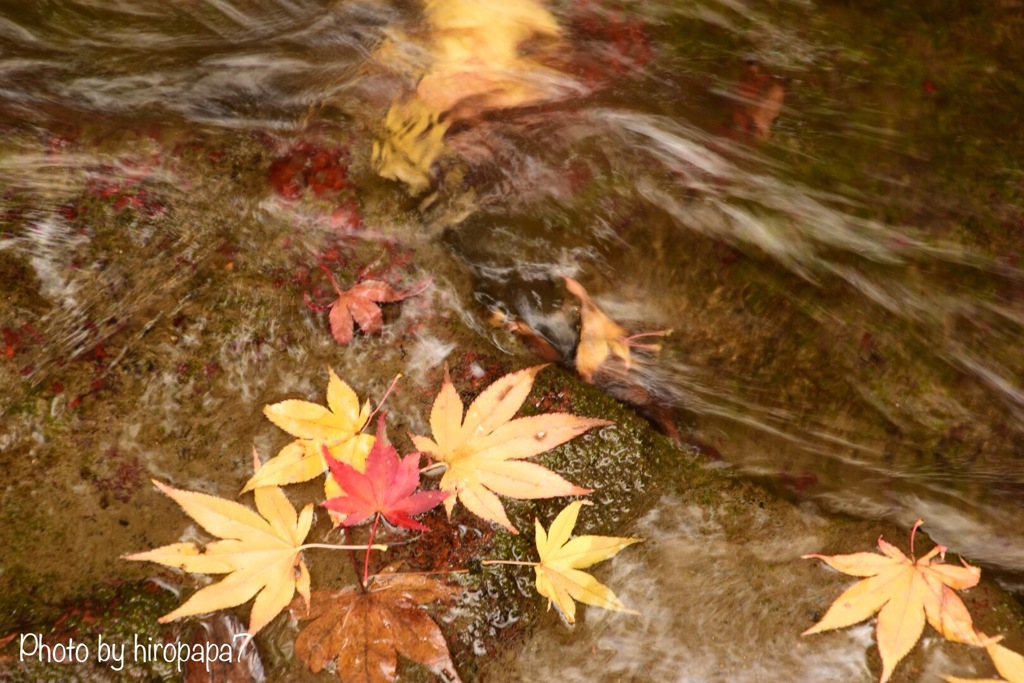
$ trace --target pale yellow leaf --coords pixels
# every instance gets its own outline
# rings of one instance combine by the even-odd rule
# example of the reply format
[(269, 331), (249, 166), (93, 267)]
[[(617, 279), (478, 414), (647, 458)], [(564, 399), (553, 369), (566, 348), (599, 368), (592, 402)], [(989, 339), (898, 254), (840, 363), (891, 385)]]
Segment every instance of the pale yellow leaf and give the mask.
[(456, 449), (471, 441), (482, 440), (514, 417), (531, 391), (536, 375), (547, 365), (538, 365), (508, 374), (500, 378), (487, 387), (471, 404), (466, 412), (461, 431), (462, 438), (451, 446)]
[[(374, 434), (358, 434), (353, 437), (341, 443), (329, 446), (327, 450), (334, 459), (348, 464), (360, 472), (364, 472), (368, 455), (374, 444), (375, 440)], [(326, 460), (323, 467), (327, 468)]]
[(439, 488), (457, 494), (444, 500), (449, 516), (457, 500), (473, 513), (517, 533), (495, 493), (514, 498), (527, 499), (584, 494), (590, 492), (537, 464), (518, 461), (550, 450), (595, 427), (612, 424), (606, 420), (556, 413), (513, 419), (529, 394), (537, 373), (547, 366), (542, 365), (511, 373), (500, 378), (483, 391), (469, 407), (464, 418), (461, 413), (463, 404), (447, 373), (441, 390), (432, 407), (430, 421), (432, 430), (441, 430), (431, 438), (410, 434), (416, 448), (447, 465)]
[(447, 365), (445, 371), (445, 382), (432, 407), (430, 419), (431, 430), (436, 442), (436, 450), (440, 452), (451, 452), (457, 444), (461, 444), (461, 426), (463, 411), (463, 404), (449, 377)]
[(563, 546), (568, 542), (578, 520), (579, 512), (586, 501), (574, 501), (563, 509), (555, 518), (550, 527), (550, 534), (545, 534), (544, 529), (536, 519), (535, 526), (537, 540), (536, 544), (539, 554), (546, 557), (552, 554), (554, 550)]
[(997, 670), (1001, 676), (1011, 683), (1024, 683), (1024, 658), (1016, 652), (997, 644), (992, 644), (986, 648)]
[(361, 408), (355, 391), (346, 383), (339, 378), (332, 368), (328, 367), (329, 379), (326, 398), (328, 406), (331, 412), (345, 422), (359, 428), (366, 423), (370, 412), (368, 403)]
[(536, 499), (563, 496), (584, 495), (592, 491), (576, 486), (559, 475), (535, 463), (515, 461), (489, 460), (480, 456), (461, 460), (450, 466), (446, 475), (453, 478), (458, 477), (465, 470), (469, 470), (463, 481), (473, 483), (462, 489), (483, 486), (497, 494), (518, 499)]
[(592, 418), (586, 418), (563, 413), (549, 413), (515, 419), (500, 425), (488, 434), (473, 441), (473, 450), (480, 458), (505, 460), (528, 458), (551, 449), (576, 437), (595, 427), (609, 425), (608, 421)]
[(873, 576), (893, 567), (899, 566), (900, 562), (891, 558), (871, 552), (860, 552), (855, 554), (836, 556), (826, 556), (815, 554), (803, 555), (803, 560), (812, 558), (821, 560), (833, 568), (848, 575), (864, 577)]
[(347, 432), (354, 433), (353, 423), (341, 416), (337, 415), (324, 406), (302, 400), (291, 399), (263, 407), (265, 416), (278, 427), (298, 438), (326, 441), (335, 438), (337, 434)]
[(905, 572), (899, 586), (894, 586), (891, 598), (879, 612), (877, 627), (877, 642), (883, 666), (880, 683), (888, 682), (894, 668), (919, 640), (925, 626), (925, 615), (923, 607), (924, 594), (926, 590), (922, 577), (916, 572)]
[(871, 577), (855, 584), (848, 589), (835, 600), (823, 618), (816, 624), (801, 634), (805, 636), (824, 631), (850, 626), (870, 618), (889, 600), (892, 592), (898, 589), (900, 581), (905, 573), (900, 567), (894, 567), (888, 571)]
[(308, 481), (324, 473), (327, 467), (322, 454), (316, 442), (301, 439), (292, 442), (284, 447), (276, 456), (263, 465), (260, 469), (246, 484), (241, 493), (261, 487), (280, 486)]
[(536, 541), (540, 561), (535, 568), (537, 591), (552, 603), (556, 604), (569, 623), (575, 623), (575, 600), (610, 610), (635, 613), (624, 605), (609, 588), (600, 583), (592, 576), (579, 570), (611, 557), (626, 547), (642, 539), (595, 536), (582, 536), (567, 541), (575, 524), (584, 501), (574, 501), (561, 511), (552, 524), (549, 533), (545, 533), (539, 521), (535, 521)]
[(251, 614), (248, 633), (251, 637), (273, 619), (291, 600), (296, 590), (308, 598), (308, 574), (300, 554), (300, 548), (311, 526), (313, 514), (312, 505), (307, 505), (299, 515), (278, 488), (258, 488), (255, 495), (260, 515), (238, 503), (202, 493), (179, 490), (154, 481), (156, 486), (180, 505), (184, 511), (209, 532), (221, 538), (201, 548), (191, 543), (177, 543), (153, 550), (124, 556), (128, 560), (151, 561), (192, 572), (213, 573), (229, 573), (226, 578), (197, 592), (183, 604), (160, 619), (161, 623), (239, 605), (256, 596)]
[[(920, 570), (928, 590), (924, 603), (924, 607), (928, 623), (937, 631), (949, 640), (982, 647), (987, 644), (974, 628), (972, 618), (965, 605), (950, 587), (942, 582), (945, 575), (931, 572), (931, 566)], [(977, 582), (978, 576), (973, 581)]]

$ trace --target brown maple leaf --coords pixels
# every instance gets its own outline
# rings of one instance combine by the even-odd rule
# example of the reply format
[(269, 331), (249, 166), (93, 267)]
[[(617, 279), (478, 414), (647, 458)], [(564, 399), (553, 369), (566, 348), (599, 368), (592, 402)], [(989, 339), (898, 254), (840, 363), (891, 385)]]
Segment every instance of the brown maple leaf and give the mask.
[(367, 591), (351, 587), (336, 591), (313, 592), (308, 618), (313, 621), (296, 637), (295, 651), (315, 674), (336, 657), (339, 678), (344, 683), (391, 683), (396, 678), (397, 654), (413, 660), (447, 681), (460, 682), (442, 633), (437, 625), (420, 606), (449, 597), (459, 590), (423, 575), (396, 573), (390, 568), (372, 578)]
[(381, 330), (383, 322), (382, 312), (378, 304), (397, 302), (422, 293), (431, 283), (430, 279), (418, 284), (411, 291), (403, 292), (380, 280), (363, 280), (347, 290), (342, 290), (331, 272), (325, 269), (338, 298), (329, 305), (316, 304), (304, 295), (306, 304), (311, 310), (320, 311), (330, 309), (329, 318), (332, 336), (340, 345), (347, 345), (353, 340), (354, 324), (358, 324), (365, 335), (374, 334)]

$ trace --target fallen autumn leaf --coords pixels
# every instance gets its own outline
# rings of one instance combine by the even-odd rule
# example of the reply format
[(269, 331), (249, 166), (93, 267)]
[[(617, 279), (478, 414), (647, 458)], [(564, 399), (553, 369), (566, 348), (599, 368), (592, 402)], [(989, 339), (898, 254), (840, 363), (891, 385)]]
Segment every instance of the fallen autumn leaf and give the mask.
[(1019, 654), (996, 643), (991, 643), (986, 649), (996, 669), (1002, 679), (970, 679), (948, 676), (942, 678), (949, 683), (1024, 683), (1024, 658)]
[(433, 438), (410, 434), (416, 448), (447, 465), (439, 488), (457, 494), (444, 500), (450, 518), (456, 498), (471, 512), (487, 520), (500, 524), (512, 533), (519, 533), (509, 520), (496, 494), (522, 499), (530, 499), (587, 494), (591, 491), (577, 486), (538, 464), (520, 461), (550, 450), (595, 427), (613, 424), (605, 420), (581, 417), (564, 413), (552, 413), (512, 419), (530, 393), (536, 374), (546, 366), (541, 365), (509, 374), (495, 381), (474, 400), (463, 417), (463, 404), (446, 370), (443, 386), (432, 407), (430, 422)]
[(366, 460), (365, 474), (345, 463), (336, 460), (325, 454), (332, 475), (344, 493), (324, 502), (323, 506), (344, 516), (341, 525), (349, 526), (358, 524), (379, 513), (393, 525), (426, 531), (427, 527), (412, 519), (413, 516), (424, 512), (438, 505), (450, 493), (443, 491), (416, 491), (420, 477), (419, 467), (420, 453), (412, 453), (400, 459), (396, 450), (387, 440), (384, 427), (384, 417), (380, 416), (375, 443)]
[[(820, 621), (801, 635), (807, 635), (860, 623), (878, 611), (876, 638), (883, 666), (880, 683), (888, 681), (896, 665), (913, 647), (921, 636), (926, 620), (947, 639), (972, 645), (984, 646), (992, 641), (976, 634), (970, 614), (954, 591), (974, 587), (980, 579), (980, 570), (964, 562), (962, 567), (941, 563), (947, 548), (937, 545), (926, 555), (915, 561), (879, 537), (878, 546), (882, 554), (863, 552), (848, 555), (826, 556), (816, 554), (804, 555), (805, 559), (816, 558), (843, 573), (866, 578), (845, 591), (832, 605)], [(918, 520), (911, 533), (911, 554), (915, 532), (924, 522)], [(941, 561), (933, 561), (937, 554)]]
[(390, 683), (396, 679), (397, 658), (399, 654), (420, 664), (435, 674), (452, 683), (460, 681), (439, 627), (420, 606), (449, 597), (458, 590), (422, 575), (402, 574), (388, 570), (373, 577), (368, 591), (354, 588), (314, 593), (308, 617), (313, 621), (299, 633), (295, 643), (295, 652), (314, 673), (321, 671), (329, 661), (336, 658), (338, 675), (342, 683)]
[(576, 524), (583, 501), (574, 501), (559, 513), (546, 533), (539, 520), (535, 520), (536, 545), (541, 562), (535, 566), (537, 591), (556, 605), (570, 624), (575, 623), (575, 605), (574, 600), (609, 610), (636, 613), (624, 605), (610, 589), (599, 582), (593, 576), (579, 570), (614, 556), (624, 548), (643, 539), (586, 535), (569, 538)]
[[(325, 446), (333, 459), (345, 462), (361, 472), (374, 441), (374, 436), (360, 433), (371, 415), (369, 400), (360, 407), (357, 394), (328, 367), (327, 406), (292, 399), (265, 406), (264, 413), (271, 422), (297, 438), (261, 467), (246, 484), (242, 492), (265, 486), (280, 486), (308, 481), (326, 472), (329, 468), (322, 452)], [(334, 497), (341, 492), (332, 478), (328, 477), (325, 486), (327, 497)]]

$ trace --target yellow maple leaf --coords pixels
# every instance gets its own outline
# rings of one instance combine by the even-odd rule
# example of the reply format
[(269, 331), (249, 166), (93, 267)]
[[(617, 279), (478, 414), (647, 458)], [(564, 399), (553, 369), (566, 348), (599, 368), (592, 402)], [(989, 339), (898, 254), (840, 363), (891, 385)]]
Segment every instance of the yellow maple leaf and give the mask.
[[(280, 486), (308, 481), (326, 472), (328, 467), (322, 451), (325, 446), (334, 459), (347, 463), (362, 473), (366, 459), (374, 441), (373, 435), (360, 433), (371, 415), (369, 400), (360, 407), (357, 394), (328, 367), (327, 407), (302, 400), (287, 400), (264, 407), (264, 413), (271, 422), (297, 438), (261, 467), (246, 484), (242, 492), (268, 486)], [(342, 494), (332, 477), (326, 477), (325, 489), (328, 499)]]
[(569, 538), (576, 524), (579, 512), (585, 501), (574, 501), (561, 511), (552, 523), (547, 534), (539, 521), (535, 519), (536, 544), (540, 561), (535, 567), (537, 591), (549, 600), (549, 608), (553, 602), (571, 625), (575, 620), (575, 600), (610, 610), (637, 613), (624, 605), (608, 587), (600, 583), (592, 576), (580, 570), (616, 555), (622, 549), (643, 539), (586, 535)]
[(536, 374), (546, 366), (540, 365), (509, 374), (495, 381), (474, 400), (463, 417), (463, 403), (446, 370), (443, 386), (432, 407), (430, 422), (433, 438), (410, 435), (417, 449), (445, 464), (447, 468), (438, 488), (457, 494), (445, 499), (445, 506), (450, 518), (456, 498), (472, 513), (503, 526), (512, 533), (518, 533), (507, 517), (503, 506), (496, 494), (519, 499), (531, 499), (586, 494), (591, 490), (578, 487), (538, 464), (521, 461), (562, 444), (594, 427), (613, 424), (609, 421), (560, 413), (552, 413), (513, 419), (532, 388)]
[(576, 370), (586, 382), (592, 383), (595, 374), (601, 366), (615, 358), (620, 359), (624, 370), (629, 370), (632, 362), (631, 348), (637, 348), (651, 352), (659, 352), (662, 346), (655, 344), (639, 343), (637, 340), (643, 337), (671, 335), (672, 330), (660, 330), (641, 333), (630, 336), (624, 328), (610, 318), (595, 304), (581, 284), (573, 278), (565, 277), (564, 280), (568, 291), (580, 300), (580, 336), (575, 358)]
[(943, 564), (946, 547), (938, 545), (920, 559), (913, 560), (913, 536), (924, 521), (918, 520), (911, 533), (911, 558), (879, 537), (878, 546), (882, 554), (863, 552), (839, 556), (803, 555), (805, 559), (816, 558), (843, 573), (866, 578), (845, 591), (832, 605), (820, 621), (801, 635), (806, 635), (849, 626), (865, 620), (878, 611), (876, 638), (883, 666), (880, 683), (887, 681), (898, 663), (913, 647), (920, 638), (926, 621), (947, 639), (972, 645), (984, 646), (992, 642), (976, 632), (970, 615), (962, 601), (954, 591), (974, 587), (980, 579), (980, 569), (963, 562), (963, 566)]
[(193, 543), (175, 543), (152, 550), (123, 556), (126, 560), (151, 561), (190, 572), (229, 575), (218, 583), (202, 588), (176, 609), (160, 618), (161, 623), (240, 605), (256, 596), (251, 612), (248, 633), (249, 639), (265, 626), (290, 603), (296, 591), (300, 594), (308, 607), (310, 596), (310, 576), (300, 553), (313, 520), (313, 505), (309, 504), (298, 514), (279, 487), (260, 487), (255, 490), (255, 501), (259, 514), (238, 503), (207, 494), (176, 489), (153, 480), (158, 489), (173, 499), (205, 530), (220, 539), (200, 547)]
[(996, 679), (970, 679), (948, 676), (942, 676), (949, 683), (1024, 683), (1024, 657), (1017, 653), (996, 643), (988, 644), (986, 649), (999, 675), (1006, 680)]

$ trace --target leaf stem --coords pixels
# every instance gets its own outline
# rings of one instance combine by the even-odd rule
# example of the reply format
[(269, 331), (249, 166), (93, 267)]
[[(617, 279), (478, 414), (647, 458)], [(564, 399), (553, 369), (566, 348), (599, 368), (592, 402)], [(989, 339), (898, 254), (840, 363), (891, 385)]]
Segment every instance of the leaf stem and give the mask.
[(338, 545), (328, 544), (312, 543), (302, 545), (296, 549), (300, 551), (313, 548), (339, 550), (366, 550), (368, 555), (370, 550), (375, 550), (386, 551), (389, 545), (383, 544), (361, 545)]
[(434, 470), (446, 469), (448, 465), (444, 462), (435, 462), (419, 470), (421, 475), (422, 474), (428, 475), (433, 474)]
[[(404, 571), (400, 572), (400, 575), (405, 576), (424, 576), (435, 575), (458, 574), (469, 574), (471, 570), (463, 568), (464, 569), (454, 569), (431, 571)], [(380, 574), (375, 574), (369, 578), (372, 579), (382, 578)]]
[(541, 564), (538, 562), (534, 562), (510, 560), (484, 560), (480, 562), (483, 565), (507, 565), (530, 566), (535, 567)]
[(368, 584), (370, 552), (381, 515), (380, 512), (377, 512), (371, 529), (365, 557), (362, 586), (363, 585), (364, 590)]
[(924, 522), (923, 519), (918, 519), (915, 523), (913, 527), (911, 532), (910, 543), (910, 549), (911, 559), (915, 561), (915, 556), (914, 545), (916, 533), (919, 527), (922, 526)]
[(380, 411), (388, 397), (391, 394), (398, 382), (404, 376), (398, 372), (389, 385), (385, 393), (372, 413), (368, 417), (364, 426), (371, 424), (373, 417)]

